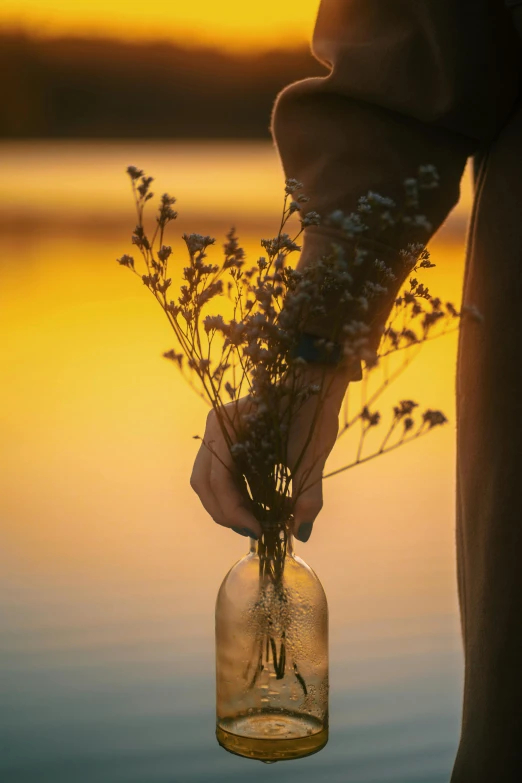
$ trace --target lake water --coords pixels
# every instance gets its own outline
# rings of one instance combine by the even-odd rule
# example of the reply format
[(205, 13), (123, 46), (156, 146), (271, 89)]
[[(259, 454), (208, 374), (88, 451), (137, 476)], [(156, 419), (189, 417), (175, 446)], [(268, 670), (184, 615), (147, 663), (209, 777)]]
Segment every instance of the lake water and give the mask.
[[(444, 410), (451, 423), (428, 438), (327, 482), (325, 505), (309, 543), (297, 548), (322, 579), (329, 599), (331, 632), (331, 732), (329, 745), (317, 756), (271, 767), (229, 755), (217, 746), (214, 736), (213, 604), (222, 577), (246, 547), (243, 539), (211, 523), (187, 484), (207, 410), (160, 354), (174, 345), (161, 312), (134, 277), (115, 263), (116, 257), (129, 250), (134, 218), (124, 168), (129, 162), (147, 168), (158, 180), (158, 191), (168, 190), (179, 197), (180, 218), (170, 235), (179, 256), (182, 231), (219, 232), (234, 222), (251, 256), (257, 258), (259, 237), (275, 234), (283, 178), (273, 148), (264, 144), (4, 143), (0, 148), (2, 382), (0, 386), (0, 524), (2, 545), (0, 555), (0, 777), (8, 783), (223, 783), (237, 781), (291, 783), (443, 783), (448, 780), (458, 740), (462, 673), (454, 557), (454, 384), (456, 337), (429, 344), (396, 385), (392, 400), (408, 397)], [(469, 182), (461, 205), (432, 246), (436, 264), (427, 281), (436, 294), (458, 301), (462, 281), (464, 226), (469, 203)], [(342, 465), (345, 447), (341, 441), (328, 466)]]

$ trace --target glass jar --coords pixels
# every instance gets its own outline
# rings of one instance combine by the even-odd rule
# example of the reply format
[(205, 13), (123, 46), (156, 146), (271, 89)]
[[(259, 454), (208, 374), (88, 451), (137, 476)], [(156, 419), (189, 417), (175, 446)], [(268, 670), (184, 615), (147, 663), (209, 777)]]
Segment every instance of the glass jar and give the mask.
[(216, 607), (217, 740), (224, 748), (239, 755), (268, 762), (299, 758), (319, 751), (328, 741), (328, 610), (325, 592), (313, 570), (293, 552), (292, 537), (285, 530), (266, 531), (259, 542), (250, 539), (250, 550), (227, 574), (219, 590)]

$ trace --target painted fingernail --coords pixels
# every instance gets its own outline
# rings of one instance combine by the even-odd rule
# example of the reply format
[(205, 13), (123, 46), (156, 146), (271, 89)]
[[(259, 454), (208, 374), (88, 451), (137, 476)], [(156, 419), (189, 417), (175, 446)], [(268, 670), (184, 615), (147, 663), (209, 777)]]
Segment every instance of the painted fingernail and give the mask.
[(258, 540), (258, 536), (251, 530), (250, 529), (245, 527), (243, 528), (232, 527), (231, 529), (236, 533), (242, 536), (246, 537), (250, 537), (256, 540)]
[(313, 522), (303, 522), (299, 527), (297, 532), (295, 536), (298, 540), (304, 543), (308, 541), (312, 533), (313, 527)]

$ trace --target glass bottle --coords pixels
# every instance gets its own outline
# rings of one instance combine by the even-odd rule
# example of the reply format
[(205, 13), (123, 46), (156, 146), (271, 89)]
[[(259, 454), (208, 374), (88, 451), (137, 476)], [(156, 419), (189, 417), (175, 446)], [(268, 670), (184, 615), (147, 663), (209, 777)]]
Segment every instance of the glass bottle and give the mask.
[(268, 762), (299, 758), (319, 751), (328, 741), (328, 610), (325, 592), (313, 570), (293, 552), (292, 536), (284, 529), (264, 532), (259, 542), (250, 539), (250, 550), (227, 574), (217, 595), (216, 613), (217, 739), (224, 748), (239, 755)]

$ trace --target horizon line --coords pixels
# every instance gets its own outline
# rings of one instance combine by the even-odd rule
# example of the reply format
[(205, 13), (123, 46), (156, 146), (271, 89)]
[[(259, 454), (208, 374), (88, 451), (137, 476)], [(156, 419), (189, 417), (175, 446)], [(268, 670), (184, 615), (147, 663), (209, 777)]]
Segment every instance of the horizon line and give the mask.
[(145, 31), (140, 34), (129, 31), (119, 33), (111, 28), (104, 29), (85, 27), (80, 29), (71, 27), (38, 27), (34, 24), (13, 22), (8, 20), (4, 21), (0, 18), (0, 36), (24, 37), (35, 41), (76, 40), (115, 42), (121, 44), (150, 46), (156, 44), (173, 46), (191, 51), (216, 51), (223, 54), (245, 57), (263, 55), (273, 52), (283, 52), (292, 53), (311, 49), (311, 40), (304, 34), (296, 36), (294, 40), (289, 42), (288, 36), (284, 35), (266, 40), (261, 38), (247, 37), (240, 41), (223, 35), (213, 39), (208, 36), (183, 33), (162, 34), (155, 30)]

